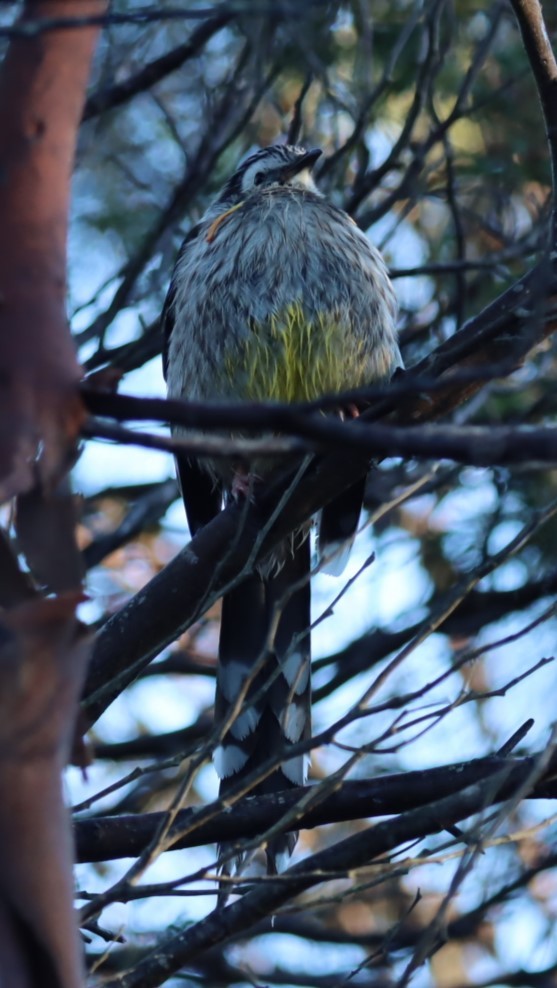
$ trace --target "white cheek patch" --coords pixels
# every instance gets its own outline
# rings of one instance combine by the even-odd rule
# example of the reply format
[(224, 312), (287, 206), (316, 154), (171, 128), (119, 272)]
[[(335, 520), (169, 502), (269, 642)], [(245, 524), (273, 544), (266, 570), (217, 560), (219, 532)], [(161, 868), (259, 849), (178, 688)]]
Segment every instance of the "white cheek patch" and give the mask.
[(220, 779), (225, 779), (239, 771), (247, 763), (248, 755), (240, 746), (231, 744), (218, 745), (213, 754), (213, 761), (217, 774)]
[(290, 686), (298, 696), (306, 690), (308, 684), (310, 672), (310, 664), (307, 657), (298, 651), (294, 650), (285, 660), (281, 662), (281, 671)]
[(300, 172), (295, 175), (284, 184), (289, 187), (298, 188), (314, 192), (318, 191), (317, 190), (309, 168), (305, 168)]

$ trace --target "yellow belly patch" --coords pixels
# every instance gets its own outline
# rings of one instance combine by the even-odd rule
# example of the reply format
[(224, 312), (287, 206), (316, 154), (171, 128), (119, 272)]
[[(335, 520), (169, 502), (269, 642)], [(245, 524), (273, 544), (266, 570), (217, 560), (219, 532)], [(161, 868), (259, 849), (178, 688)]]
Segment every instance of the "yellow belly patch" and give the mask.
[(300, 303), (294, 303), (281, 313), (272, 315), (264, 324), (252, 324), (250, 338), (246, 340), (241, 353), (237, 349), (225, 359), (225, 372), (230, 383), (234, 383), (237, 396), (245, 400), (271, 400), (291, 402), (312, 400), (326, 393), (333, 393), (366, 384), (366, 362), (364, 358), (362, 341), (356, 340), (347, 326), (331, 313), (319, 314), (310, 322)]

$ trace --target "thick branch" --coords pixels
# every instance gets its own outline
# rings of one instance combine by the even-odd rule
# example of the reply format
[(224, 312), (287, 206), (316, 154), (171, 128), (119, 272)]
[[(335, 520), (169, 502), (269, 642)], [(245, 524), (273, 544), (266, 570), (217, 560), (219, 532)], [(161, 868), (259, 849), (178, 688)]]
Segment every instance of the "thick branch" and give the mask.
[(553, 217), (552, 246), (554, 250), (557, 246), (557, 67), (557, 62), (553, 52), (544, 20), (542, 7), (539, 0), (511, 0), (524, 45), (536, 83), (544, 120), (551, 161), (554, 204)]
[[(290, 822), (286, 830), (307, 829), (331, 823), (403, 813), (440, 799), (505, 770), (509, 772), (504, 785), (498, 791), (498, 799), (505, 799), (513, 792), (520, 780), (532, 770), (538, 756), (534, 755), (523, 759), (507, 759), (495, 756), (424, 771), (410, 772), (367, 781), (346, 781), (337, 791), (326, 797), (316, 806)], [(216, 813), (213, 818), (193, 830), (199, 809), (184, 809), (179, 812), (170, 835), (177, 835), (171, 850), (254, 837), (266, 830), (279, 818), (316, 788), (309, 786), (264, 796), (248, 797), (235, 802), (233, 813), (228, 809)], [(107, 817), (78, 821), (74, 824), (78, 860), (95, 862), (139, 855), (152, 839), (166, 814), (156, 812), (142, 815)], [(557, 798), (557, 783), (552, 776), (557, 766), (555, 758), (546, 774), (529, 793), (529, 798)], [(203, 807), (203, 816), (210, 814), (210, 807)], [(180, 832), (192, 831), (180, 839)]]
[[(302, 416), (287, 429), (293, 438), (271, 437), (252, 439), (199, 435), (188, 438), (170, 438), (156, 434), (135, 431), (89, 418), (82, 428), (82, 435), (88, 438), (103, 438), (124, 444), (191, 456), (209, 456), (213, 459), (236, 457), (249, 460), (264, 457), (272, 458), (306, 452), (318, 452), (325, 447), (359, 450), (371, 457), (398, 457), (436, 459), (449, 459), (462, 464), (481, 466), (496, 466), (537, 462), (553, 464), (557, 461), (557, 427), (507, 426), (447, 426), (427, 425), (399, 427), (388, 424), (370, 425), (359, 422), (343, 422), (334, 420), (306, 419)], [(314, 430), (319, 439), (301, 441), (297, 435)], [(253, 417), (245, 428), (258, 431), (262, 428)]]
[[(0, 396), (0, 499), (4, 500), (33, 486), (37, 473), (50, 484), (65, 469), (75, 441), (82, 413), (77, 387), (80, 372), (66, 322), (65, 303), (67, 211), (77, 129), (81, 114), (91, 55), (97, 32), (91, 28), (16, 40), (10, 46), (0, 71), (0, 131), (2, 135), (0, 198), (0, 254), (2, 261), (0, 284), (0, 363), (3, 375)], [(27, 3), (24, 16), (15, 25), (25, 32), (33, 21), (40, 25), (49, 14), (62, 15), (75, 5), (67, 0)], [(101, 0), (82, 0), (83, 15), (103, 15), (107, 4)], [(38, 464), (35, 457), (43, 449)]]
[(216, 33), (232, 20), (232, 13), (225, 11), (201, 24), (192, 34), (188, 41), (150, 62), (134, 74), (126, 79), (92, 93), (86, 102), (82, 119), (86, 121), (108, 110), (119, 106), (138, 94), (148, 89), (179, 68), (190, 58), (197, 54), (202, 46)]
[[(414, 841), (451, 828), (460, 821), (500, 801), (502, 789), (507, 787), (508, 776), (505, 770), (492, 776), (488, 784), (485, 779), (456, 793), (369, 828), (316, 854), (291, 868), (278, 879), (258, 886), (225, 910), (217, 910), (200, 922), (163, 942), (131, 971), (118, 980), (106, 982), (106, 988), (153, 988), (209, 947), (215, 946), (250, 928), (264, 916), (275, 913), (284, 903), (324, 880), (327, 874), (349, 873), (388, 853), (407, 841)], [(514, 777), (514, 788), (527, 781), (534, 767), (531, 763)]]
[[(163, 647), (176, 638), (214, 601), (245, 567), (269, 552), (277, 543), (365, 473), (370, 465), (365, 453), (334, 453), (310, 464), (303, 478), (291, 483), (286, 500), (284, 477), (254, 495), (254, 503), (232, 504), (199, 533), (186, 548), (115, 616), (108, 620), (99, 633), (86, 691), (87, 720), (92, 723)], [(446, 390), (438, 392), (432, 400), (421, 398), (400, 403), (397, 420), (419, 422), (447, 412), (481, 387), (481, 378), (460, 387), (454, 387), (450, 373), (456, 369), (477, 369), (491, 363), (519, 366), (533, 346), (557, 328), (557, 317), (546, 318), (547, 296), (557, 288), (547, 263), (540, 264), (417, 367), (416, 372), (446, 381)], [(379, 413), (376, 406), (361, 417), (362, 421)]]
[[(77, 387), (80, 373), (65, 316), (67, 214), (76, 136), (98, 30), (91, 28), (13, 40), (0, 68), (0, 255), (2, 259), (0, 279), (0, 501), (19, 493), (23, 539), (34, 563), (44, 562), (46, 541), (41, 541), (50, 520), (64, 541), (58, 545), (60, 567), (45, 566), (55, 582), (76, 581), (75, 552), (71, 519), (57, 524), (58, 498), (46, 498), (72, 463), (83, 408)], [(82, 984), (82, 953), (74, 917), (71, 836), (59, 777), (69, 757), (90, 638), (74, 614), (82, 598), (78, 591), (47, 599), (35, 598), (30, 581), (20, 577), (3, 546), (0, 583), (4, 592), (0, 643), (0, 981), (3, 986), (77, 988)], [(32, 23), (41, 24), (50, 14), (62, 16), (75, 6), (72, 0), (36, 0), (24, 4), (16, 25), (23, 35)], [(103, 15), (106, 0), (83, 0), (80, 6), (85, 15)]]

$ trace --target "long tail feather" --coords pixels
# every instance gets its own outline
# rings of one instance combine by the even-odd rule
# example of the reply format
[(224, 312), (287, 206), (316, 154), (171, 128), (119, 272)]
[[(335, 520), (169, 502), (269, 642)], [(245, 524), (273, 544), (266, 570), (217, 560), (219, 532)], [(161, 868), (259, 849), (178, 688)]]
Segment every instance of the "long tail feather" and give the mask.
[[(223, 598), (215, 715), (219, 721), (227, 716), (256, 664), (261, 667), (248, 688), (242, 708), (215, 753), (215, 764), (221, 780), (221, 795), (255, 771), (275, 753), (282, 751), (311, 735), (309, 539), (305, 538), (302, 544), (285, 553), (286, 558), (278, 571), (264, 578), (254, 573)], [(306, 777), (307, 755), (299, 755), (283, 760), (272, 773), (250, 790), (251, 794), (271, 793), (304, 784)], [(296, 833), (274, 837), (266, 848), (268, 873), (276, 873), (290, 856), (297, 840)]]

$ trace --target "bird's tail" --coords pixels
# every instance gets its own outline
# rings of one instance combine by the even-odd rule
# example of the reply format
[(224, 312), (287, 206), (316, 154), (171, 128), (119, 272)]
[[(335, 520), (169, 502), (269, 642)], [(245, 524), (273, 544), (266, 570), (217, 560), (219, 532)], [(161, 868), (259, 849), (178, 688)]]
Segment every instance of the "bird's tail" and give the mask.
[(366, 477), (364, 476), (322, 509), (319, 525), (318, 546), (319, 556), (322, 562), (321, 570), (329, 575), (338, 576), (342, 573), (347, 562), (357, 529), (365, 492)]
[[(222, 611), (216, 698), (216, 717), (218, 722), (228, 717), (249, 677), (253, 676), (241, 706), (215, 753), (215, 765), (221, 780), (221, 796), (252, 774), (274, 755), (311, 736), (309, 537), (285, 553), (284, 563), (270, 576), (251, 575), (224, 597)], [(306, 779), (307, 755), (297, 755), (292, 758), (287, 757), (263, 780), (250, 788), (250, 794), (265, 794), (303, 785)], [(298, 834), (290, 833), (271, 838), (266, 848), (268, 873), (272, 874), (283, 868), (295, 845)], [(230, 847), (221, 845), (220, 852), (228, 853)], [(223, 871), (229, 874), (232, 869), (224, 864)]]

